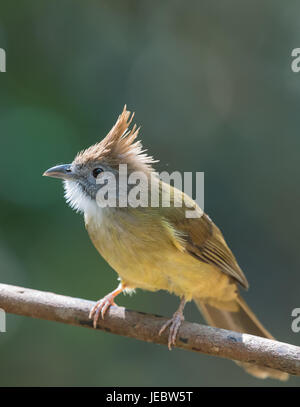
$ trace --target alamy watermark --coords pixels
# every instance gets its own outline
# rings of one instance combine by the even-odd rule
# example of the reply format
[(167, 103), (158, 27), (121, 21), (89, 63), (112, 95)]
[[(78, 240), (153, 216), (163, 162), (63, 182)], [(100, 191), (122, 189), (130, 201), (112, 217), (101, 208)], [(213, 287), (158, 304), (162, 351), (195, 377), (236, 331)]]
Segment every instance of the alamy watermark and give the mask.
[(170, 174), (165, 171), (158, 173), (154, 172), (149, 175), (142, 171), (138, 171), (128, 172), (127, 164), (120, 164), (117, 172), (105, 171), (100, 172), (97, 178), (96, 182), (100, 187), (96, 195), (96, 200), (99, 207), (103, 208), (108, 207), (113, 208), (130, 207), (134, 208), (141, 207), (163, 208), (174, 207), (180, 207), (184, 208), (186, 218), (198, 218), (203, 215), (204, 207), (204, 172), (196, 172), (194, 178), (192, 172), (184, 172), (183, 174), (177, 171)]
[(300, 48), (296, 48), (292, 50), (291, 55), (291, 56), (296, 59), (293, 59), (291, 64), (291, 68), (294, 73), (298, 73), (300, 70)]
[(4, 49), (0, 48), (0, 72), (6, 72), (6, 53)]
[(300, 331), (300, 308), (296, 308), (292, 310), (291, 316), (295, 318), (296, 319), (293, 319), (291, 326), (292, 331), (295, 333), (299, 333)]
[(6, 314), (4, 310), (0, 308), (0, 333), (2, 333), (6, 332)]

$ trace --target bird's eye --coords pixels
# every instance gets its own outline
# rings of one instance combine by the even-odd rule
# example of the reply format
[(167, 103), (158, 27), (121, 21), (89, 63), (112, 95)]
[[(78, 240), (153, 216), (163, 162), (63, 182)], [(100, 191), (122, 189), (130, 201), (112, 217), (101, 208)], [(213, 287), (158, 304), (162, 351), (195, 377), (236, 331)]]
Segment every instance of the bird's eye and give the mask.
[(92, 173), (95, 179), (96, 178), (97, 178), (98, 175), (103, 172), (103, 169), (101, 168), (95, 168), (92, 172)]

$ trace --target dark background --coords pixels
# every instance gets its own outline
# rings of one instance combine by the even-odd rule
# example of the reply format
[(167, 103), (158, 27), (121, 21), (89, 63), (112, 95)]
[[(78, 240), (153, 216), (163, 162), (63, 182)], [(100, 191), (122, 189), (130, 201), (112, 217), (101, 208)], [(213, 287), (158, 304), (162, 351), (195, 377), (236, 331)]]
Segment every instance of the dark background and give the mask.
[[(44, 170), (58, 163), (71, 162), (77, 151), (103, 138), (126, 103), (136, 114), (137, 123), (142, 125), (141, 135), (145, 147), (160, 160), (156, 170), (205, 171), (205, 209), (221, 229), (249, 280), (251, 290), (244, 296), (264, 324), (279, 340), (299, 345), (300, 335), (291, 331), (291, 310), (299, 305), (299, 221), (300, 75), (291, 71), (291, 50), (300, 46), (299, 2), (265, 1), (100, 1), (32, 1), (2, 0), (0, 8), (0, 47), (7, 51), (7, 73), (0, 73), (0, 274), (1, 282), (96, 300), (117, 286), (116, 275), (94, 249), (85, 231), (82, 218), (65, 205), (61, 182), (41, 177)], [(180, 386), (298, 386), (300, 379), (294, 378), (283, 384), (272, 380), (260, 381), (248, 375), (230, 361), (163, 347), (81, 328), (8, 315), (6, 333), (0, 334), (0, 386), (64, 385), (75, 386)], [(178, 305), (178, 299), (164, 292), (151, 293), (139, 291), (133, 296), (120, 296), (118, 303), (133, 309), (170, 316)], [(195, 305), (189, 304), (186, 309), (186, 320), (202, 321)]]

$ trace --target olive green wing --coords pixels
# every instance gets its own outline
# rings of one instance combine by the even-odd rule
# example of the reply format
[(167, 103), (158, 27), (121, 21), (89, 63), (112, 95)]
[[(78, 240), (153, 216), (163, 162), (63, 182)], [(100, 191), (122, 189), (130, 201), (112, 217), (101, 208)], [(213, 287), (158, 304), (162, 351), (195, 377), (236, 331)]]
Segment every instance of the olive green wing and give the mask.
[(183, 245), (188, 253), (200, 261), (217, 267), (222, 271), (234, 279), (247, 289), (249, 285), (245, 276), (238, 264), (233, 254), (227, 245), (223, 236), (220, 230), (204, 212), (200, 218), (186, 218), (185, 213), (185, 208), (175, 208), (173, 207), (164, 214), (165, 217), (179, 235)]

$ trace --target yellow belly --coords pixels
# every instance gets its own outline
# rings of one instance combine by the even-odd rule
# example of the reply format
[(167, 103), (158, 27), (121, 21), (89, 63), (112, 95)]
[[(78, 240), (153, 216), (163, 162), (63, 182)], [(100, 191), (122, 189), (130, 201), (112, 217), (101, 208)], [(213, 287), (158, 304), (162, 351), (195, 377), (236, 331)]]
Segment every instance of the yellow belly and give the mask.
[(215, 299), (219, 302), (227, 302), (236, 298), (236, 285), (232, 283), (228, 276), (215, 267), (199, 261), (183, 250), (167, 235), (162, 238), (162, 233), (165, 233), (160, 224), (150, 223), (144, 229), (146, 233), (137, 232), (132, 224), (123, 224), (120, 220), (116, 223), (106, 219), (100, 226), (86, 219), (86, 225), (90, 236), (96, 248), (105, 259), (118, 274), (127, 287), (132, 289), (139, 288), (151, 291), (166, 290), (181, 297), (185, 296), (188, 301), (194, 298)]
[(230, 301), (236, 298), (236, 285), (231, 283), (228, 276), (212, 266), (201, 263), (186, 253), (173, 253), (163, 254), (163, 252), (157, 262), (151, 262), (146, 261), (126, 266), (119, 264), (115, 264), (115, 269), (128, 287), (136, 288), (140, 288), (152, 291), (163, 289), (175, 294), (180, 297), (184, 296), (188, 300), (195, 298), (216, 299), (221, 302), (225, 302)]

